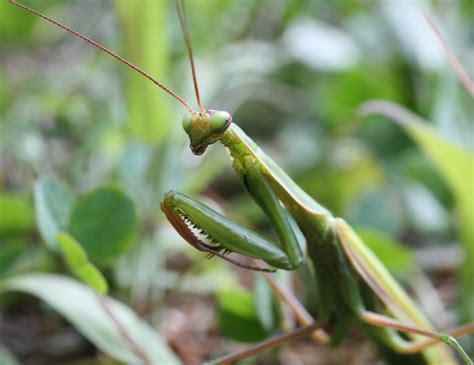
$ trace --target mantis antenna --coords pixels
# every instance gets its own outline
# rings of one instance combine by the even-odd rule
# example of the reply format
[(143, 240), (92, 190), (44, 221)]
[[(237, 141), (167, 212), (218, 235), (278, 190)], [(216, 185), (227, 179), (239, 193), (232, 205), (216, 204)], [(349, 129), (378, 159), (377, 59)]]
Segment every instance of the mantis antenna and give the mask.
[(192, 49), (186, 17), (186, 12), (184, 2), (184, 0), (176, 0), (176, 4), (179, 16), (180, 23), (184, 39), (188, 53), (192, 74), (194, 88), (197, 102), (197, 103), (201, 113), (203, 110), (201, 102), (196, 73), (194, 62)]
[[(41, 18), (78, 37), (87, 42), (93, 46), (115, 58), (116, 59), (142, 75), (167, 93), (172, 96), (186, 108), (189, 112), (193, 112), (193, 109), (179, 96), (157, 80), (149, 74), (133, 64), (107, 48), (96, 42), (76, 31), (60, 23), (47, 16), (13, 0), (9, 0), (9, 2)], [(202, 110), (200, 103), (199, 96), (198, 98), (198, 103), (201, 110)], [(194, 66), (192, 66), (193, 72), (193, 77), (195, 80), (194, 73)], [(196, 91), (197, 89), (197, 84), (195, 83)], [(188, 50), (190, 50), (190, 46), (188, 46)], [(192, 61), (192, 54), (191, 56), (191, 63)], [(188, 38), (187, 37), (189, 43), (189, 36)]]

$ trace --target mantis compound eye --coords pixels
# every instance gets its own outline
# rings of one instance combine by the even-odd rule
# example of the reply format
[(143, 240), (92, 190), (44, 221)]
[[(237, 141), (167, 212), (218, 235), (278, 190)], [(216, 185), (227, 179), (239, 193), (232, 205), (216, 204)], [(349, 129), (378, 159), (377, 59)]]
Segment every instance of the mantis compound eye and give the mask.
[(185, 132), (189, 134), (190, 131), (193, 123), (193, 117), (191, 113), (188, 113), (183, 117), (182, 122), (182, 126), (185, 131)]
[(209, 128), (211, 132), (215, 134), (224, 132), (230, 124), (232, 119), (231, 115), (228, 113), (224, 111), (214, 111), (211, 115), (209, 119)]

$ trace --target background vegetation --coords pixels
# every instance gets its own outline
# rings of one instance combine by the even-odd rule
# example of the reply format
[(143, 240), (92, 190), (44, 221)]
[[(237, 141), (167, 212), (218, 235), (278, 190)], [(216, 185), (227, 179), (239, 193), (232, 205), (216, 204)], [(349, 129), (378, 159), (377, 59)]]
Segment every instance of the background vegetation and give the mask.
[[(185, 111), (178, 103), (129, 69), (81, 41), (3, 1), (0, 5), (0, 304), (0, 362), (14, 364), (93, 364), (136, 363), (145, 358), (160, 364), (195, 364), (237, 349), (238, 341), (255, 342), (291, 325), (291, 317), (277, 303), (260, 277), (231, 267), (217, 259), (209, 260), (183, 242), (172, 230), (158, 207), (164, 192), (173, 189), (197, 195), (245, 224), (268, 232), (267, 221), (239, 185), (222, 146), (211, 147), (203, 158), (192, 156), (179, 122)], [(440, 329), (474, 318), (472, 264), (474, 257), (473, 103), (449, 67), (441, 47), (421, 14), (431, 14), (466, 67), (473, 64), (472, 31), (473, 5), (471, 1), (430, 1), (188, 0), (187, 12), (204, 106), (229, 111), (240, 126), (296, 179), (302, 187), (336, 214), (345, 217), (370, 243), (396, 277), (405, 284)], [(23, 1), (109, 47), (158, 78), (194, 105), (188, 62), (173, 1)], [(376, 356), (358, 333), (352, 333), (339, 349), (324, 349), (305, 340), (247, 363), (303, 363), (340, 364), (350, 358), (363, 364), (376, 363)], [(402, 126), (381, 115), (362, 117), (356, 112), (362, 103), (377, 98), (400, 104), (423, 119), (421, 128), (410, 114)], [(311, 309), (311, 292), (287, 275), (281, 275)], [(110, 300), (92, 293), (81, 279), (101, 293), (108, 291)]]

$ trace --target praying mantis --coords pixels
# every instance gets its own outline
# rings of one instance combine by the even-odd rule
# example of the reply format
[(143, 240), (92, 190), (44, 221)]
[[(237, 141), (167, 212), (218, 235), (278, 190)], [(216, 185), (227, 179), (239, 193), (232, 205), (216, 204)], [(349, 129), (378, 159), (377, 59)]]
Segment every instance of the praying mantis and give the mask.
[[(293, 270), (304, 264), (308, 264), (315, 278), (317, 292), (320, 299), (317, 325), (309, 324), (302, 335), (328, 323), (332, 323), (333, 331), (320, 340), (331, 345), (339, 343), (353, 325), (361, 327), (381, 350), (391, 364), (407, 364), (446, 365), (459, 363), (444, 343), (454, 348), (466, 364), (474, 364), (454, 337), (474, 332), (474, 323), (469, 324), (441, 333), (437, 332), (398, 283), (392, 277), (380, 261), (369, 249), (345, 220), (334, 216), (305, 192), (264, 152), (234, 123), (230, 114), (224, 111), (204, 109), (201, 102), (183, 0), (177, 0), (177, 6), (189, 58), (198, 108), (194, 110), (178, 95), (147, 73), (118, 55), (83, 35), (13, 0), (8, 0), (13, 4), (48, 21), (82, 39), (133, 69), (173, 97), (186, 108), (187, 112), (182, 120), (182, 127), (189, 137), (192, 153), (202, 155), (209, 145), (219, 142), (225, 146), (232, 161), (232, 165), (242, 185), (265, 214), (278, 237), (278, 241), (273, 241), (233, 221), (193, 198), (176, 191), (166, 193), (161, 203), (161, 209), (173, 227), (186, 241), (199, 250), (221, 258), (243, 268), (260, 271)], [(266, 262), (268, 267), (249, 265), (228, 256), (229, 252)], [(301, 230), (307, 242), (307, 253), (302, 253), (297, 236), (297, 229)], [(221, 363), (230, 362), (228, 358)]]

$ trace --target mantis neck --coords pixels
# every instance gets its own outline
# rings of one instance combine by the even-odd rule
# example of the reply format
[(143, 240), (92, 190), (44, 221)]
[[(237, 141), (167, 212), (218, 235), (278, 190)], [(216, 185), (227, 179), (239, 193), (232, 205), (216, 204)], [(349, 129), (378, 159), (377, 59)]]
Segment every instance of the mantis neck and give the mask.
[(246, 157), (250, 157), (252, 156), (248, 148), (243, 141), (237, 130), (238, 126), (237, 128), (234, 124), (231, 124), (227, 130), (221, 135), (219, 140), (227, 149), (233, 161), (234, 160), (241, 160)]
[[(269, 157), (242, 131), (238, 125), (232, 124), (224, 134), (220, 136), (220, 141), (227, 149), (232, 160), (233, 167), (240, 178), (244, 181), (246, 172), (259, 167), (264, 174), (273, 188), (278, 197), (281, 201), (291, 213), (301, 227), (308, 233), (317, 237), (316, 242), (320, 238), (326, 236), (329, 232), (333, 218), (331, 214), (327, 209), (320, 205), (305, 192)], [(303, 227), (307, 227), (306, 231)]]

